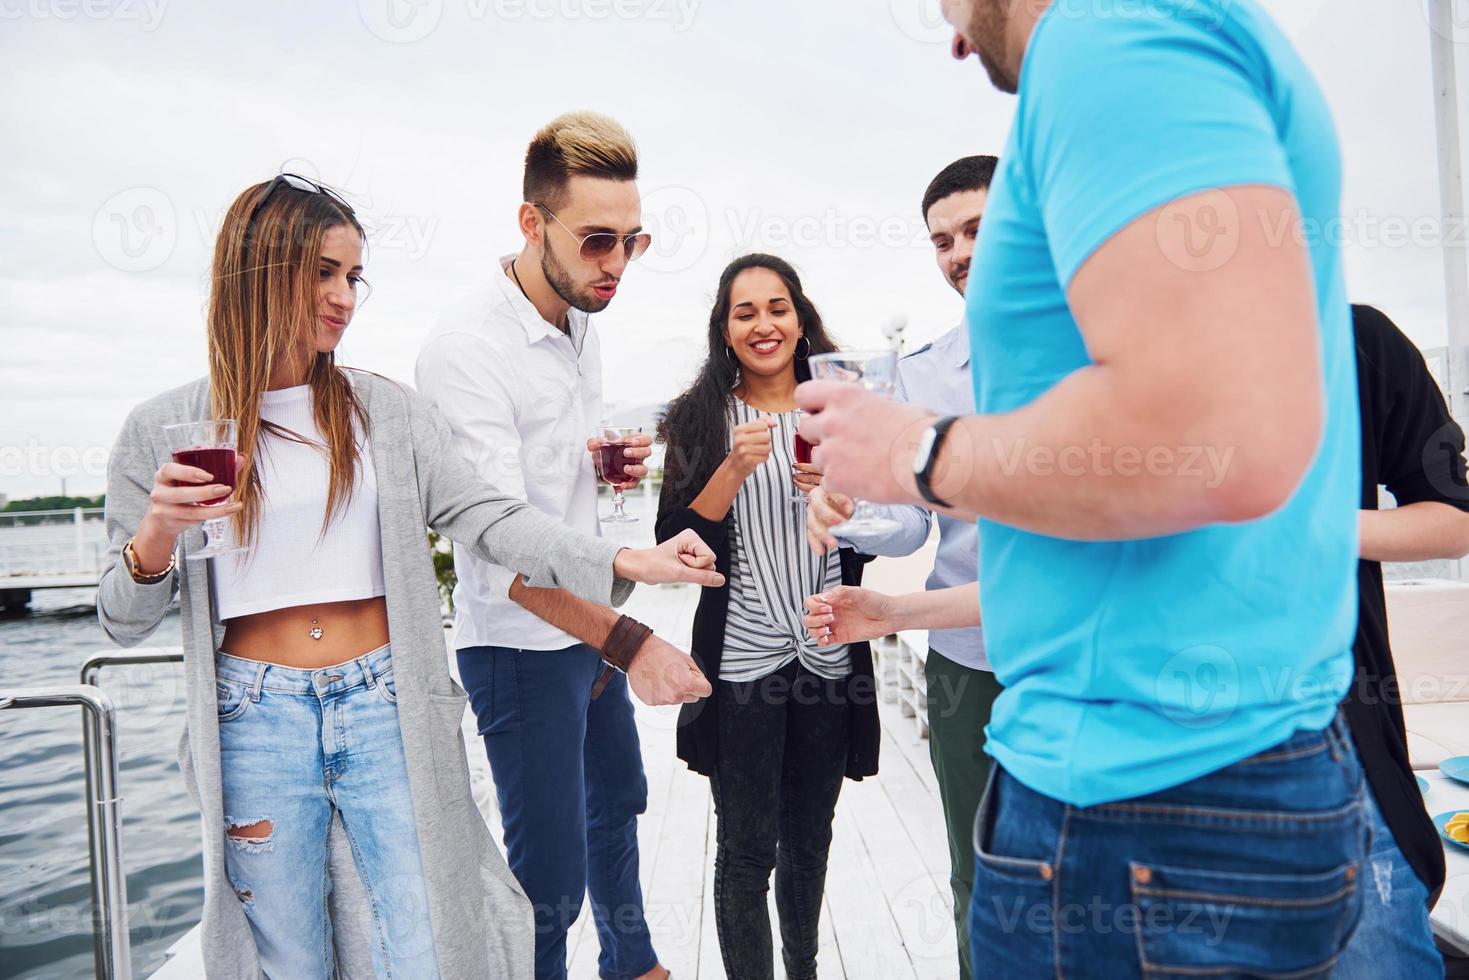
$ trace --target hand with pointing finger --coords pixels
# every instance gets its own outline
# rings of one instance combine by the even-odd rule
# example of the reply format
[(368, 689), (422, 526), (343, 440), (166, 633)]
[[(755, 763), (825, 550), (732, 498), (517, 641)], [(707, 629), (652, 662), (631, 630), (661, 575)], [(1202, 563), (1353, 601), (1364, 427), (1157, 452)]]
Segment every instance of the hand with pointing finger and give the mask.
[(771, 432), (779, 423), (771, 416), (763, 416), (755, 420), (737, 425), (732, 433), (732, 447), (727, 461), (736, 473), (743, 479), (754, 473), (756, 469), (770, 457), (772, 450), (772, 439)]

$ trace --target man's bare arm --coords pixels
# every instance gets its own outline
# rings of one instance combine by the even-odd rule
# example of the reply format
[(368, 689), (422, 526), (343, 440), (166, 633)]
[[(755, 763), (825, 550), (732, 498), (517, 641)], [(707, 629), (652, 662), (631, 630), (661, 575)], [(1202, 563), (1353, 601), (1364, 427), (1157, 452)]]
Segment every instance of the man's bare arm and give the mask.
[(974, 582), (931, 591), (892, 595), (861, 587), (841, 586), (806, 598), (803, 623), (819, 646), (866, 641), (902, 631), (915, 629), (930, 630), (980, 626), (981, 620), (978, 582)]
[[(628, 670), (629, 684), (639, 699), (650, 705), (678, 704), (696, 700), (712, 693), (712, 688), (691, 657), (654, 635), (650, 635), (638, 649)], [(517, 575), (510, 588), (509, 597), (535, 615), (598, 650), (602, 649), (620, 615), (613, 609), (584, 600), (562, 589), (533, 588), (526, 585), (523, 576)]]
[[(1285, 504), (1305, 474), (1321, 437), (1325, 404), (1313, 273), (1301, 239), (1297, 206), (1290, 192), (1270, 186), (1246, 186), (1192, 195), (1138, 218), (1096, 249), (1073, 278), (1067, 298), (1093, 363), (1075, 371), (1033, 402), (1011, 413), (968, 417), (955, 424), (944, 444), (935, 489), (961, 519), (982, 516), (1044, 534), (1083, 540), (1133, 539), (1182, 532), (1210, 523), (1259, 519)], [(917, 437), (933, 417), (920, 409), (883, 403), (846, 385), (821, 382), (801, 386), (797, 399), (811, 412), (801, 429), (813, 443), (829, 489), (882, 502), (921, 504), (910, 469)], [(1187, 252), (1187, 235), (1205, 209), (1238, 216), (1215, 246), (1228, 250), (1205, 262)], [(871, 459), (874, 443), (893, 446), (891, 458)]]
[(1359, 512), (1360, 557), (1368, 561), (1390, 561), (1405, 562), (1460, 558), (1469, 552), (1469, 513), (1441, 501), (1422, 501), (1392, 509), (1379, 511), (1364, 510)]

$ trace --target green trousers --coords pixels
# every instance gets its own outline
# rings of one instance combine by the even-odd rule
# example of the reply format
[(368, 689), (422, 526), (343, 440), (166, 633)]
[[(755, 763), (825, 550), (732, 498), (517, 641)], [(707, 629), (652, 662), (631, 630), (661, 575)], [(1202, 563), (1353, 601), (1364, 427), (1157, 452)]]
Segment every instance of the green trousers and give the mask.
[(930, 649), (926, 665), (927, 703), (931, 760), (937, 777), (948, 834), (956, 936), (961, 980), (973, 980), (968, 924), (970, 902), (974, 881), (973, 823), (989, 775), (991, 760), (984, 752), (984, 728), (989, 722), (993, 703), (1002, 689), (992, 672), (965, 667)]

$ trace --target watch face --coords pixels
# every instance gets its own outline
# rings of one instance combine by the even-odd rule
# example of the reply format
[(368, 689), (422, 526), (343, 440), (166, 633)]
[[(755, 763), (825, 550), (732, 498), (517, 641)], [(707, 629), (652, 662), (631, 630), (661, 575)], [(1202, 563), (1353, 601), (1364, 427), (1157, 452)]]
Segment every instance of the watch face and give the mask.
[(913, 460), (913, 473), (921, 476), (927, 468), (929, 463), (936, 437), (935, 430), (931, 425), (922, 436)]

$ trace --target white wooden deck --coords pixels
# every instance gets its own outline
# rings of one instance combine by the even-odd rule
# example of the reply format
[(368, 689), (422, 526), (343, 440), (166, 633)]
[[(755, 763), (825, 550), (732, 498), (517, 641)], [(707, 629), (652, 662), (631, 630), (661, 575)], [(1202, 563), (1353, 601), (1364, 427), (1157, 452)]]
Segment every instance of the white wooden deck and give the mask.
[[(956, 977), (947, 846), (939, 799), (925, 741), (920, 740), (913, 719), (901, 717), (896, 703), (884, 703), (880, 775), (860, 782), (845, 781), (838, 808), (822, 918), (819, 963), (822, 976), (892, 980)], [(692, 773), (674, 756), (676, 709), (636, 706), (649, 789), (648, 811), (640, 822), (641, 874), (647, 917), (660, 958), (678, 980), (725, 978), (713, 916), (714, 813), (706, 778)], [(676, 645), (687, 650), (698, 593), (693, 586), (639, 587), (624, 609)], [(498, 836), (499, 823), (488, 764), (468, 713), (465, 724), (476, 800)], [(570, 972), (572, 979), (595, 978), (598, 943), (589, 908), (585, 906), (570, 938)], [(772, 898), (771, 927), (777, 922)]]

